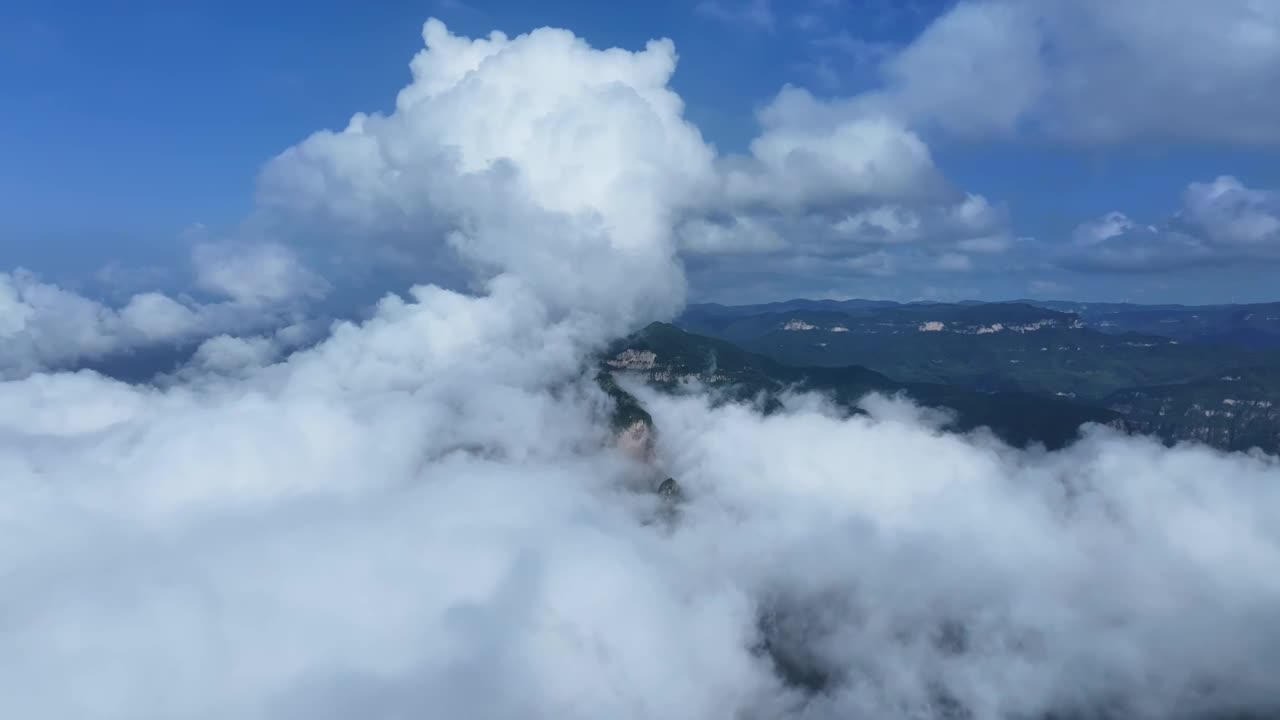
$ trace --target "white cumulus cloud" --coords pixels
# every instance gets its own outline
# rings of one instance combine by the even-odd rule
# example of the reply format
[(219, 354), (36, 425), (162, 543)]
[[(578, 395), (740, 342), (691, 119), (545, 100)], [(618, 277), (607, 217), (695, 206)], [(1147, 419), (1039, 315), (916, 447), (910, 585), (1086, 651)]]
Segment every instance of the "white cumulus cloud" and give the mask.
[(299, 299), (320, 297), (328, 287), (285, 250), (252, 246), (228, 250), (217, 246), (204, 246), (196, 253), (199, 287), (219, 298), (205, 302), (185, 296), (176, 297), (152, 291), (134, 294), (119, 307), (46, 281), (24, 268), (0, 274), (0, 378), (18, 378), (42, 370), (70, 368), (101, 359), (156, 348), (181, 348), (222, 333), (239, 333), (292, 324)]
[(1083, 144), (1109, 144), (1138, 139), (1155, 139), (1270, 146), (1280, 142), (1280, 99), (1262, 90), (1280, 83), (1280, 5), (1252, 0), (1127, 0), (1046, 0), (1038, 3), (1013, 0), (969, 0), (960, 2), (932, 22), (917, 39), (882, 62), (883, 87), (859, 97), (856, 102), (902, 117), (912, 124), (934, 126), (965, 136), (1035, 132)]
[(1233, 176), (1221, 176), (1209, 182), (1193, 182), (1183, 191), (1181, 210), (1157, 224), (1139, 224), (1120, 211), (1115, 211), (1078, 226), (1062, 259), (1067, 266), (1088, 270), (1135, 272), (1155, 272), (1202, 265), (1280, 262), (1280, 191), (1249, 188)]

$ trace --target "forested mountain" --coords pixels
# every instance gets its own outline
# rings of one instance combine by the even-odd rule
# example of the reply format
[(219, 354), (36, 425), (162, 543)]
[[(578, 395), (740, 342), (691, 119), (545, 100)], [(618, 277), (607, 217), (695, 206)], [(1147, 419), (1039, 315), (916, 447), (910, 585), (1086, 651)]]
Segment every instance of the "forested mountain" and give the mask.
[(785, 375), (801, 367), (809, 378), (855, 366), (938, 401), (939, 387), (1007, 398), (1036, 397), (1041, 413), (1026, 409), (1018, 411), (1037, 419), (1061, 406), (1046, 404), (1051, 398), (1117, 414), (1131, 430), (1158, 435), (1167, 441), (1196, 440), (1225, 449), (1259, 448), (1280, 452), (1280, 348), (1272, 342), (1272, 332), (1280, 333), (1280, 304), (1245, 306), (1155, 306), (1073, 303), (892, 303), (873, 301), (795, 301), (751, 306), (692, 305), (675, 323), (686, 330), (725, 340), (793, 370), (773, 371)]
[[(829, 367), (806, 367), (786, 365), (714, 338), (689, 333), (669, 324), (655, 323), (611, 348), (602, 362), (603, 378), (616, 371), (635, 373), (656, 386), (669, 389), (683, 382), (696, 381), (724, 389), (728, 398), (759, 403), (768, 412), (778, 407), (778, 396), (786, 390), (823, 392), (851, 412), (861, 412), (856, 404), (871, 391), (889, 395), (902, 393), (919, 404), (954, 411), (953, 429), (963, 431), (986, 426), (1005, 441), (1020, 446), (1038, 442), (1054, 449), (1074, 440), (1081, 424), (1092, 422), (1124, 427), (1119, 414), (1104, 408), (1082, 405), (1066, 399), (1013, 391), (984, 392), (958, 386), (918, 382), (902, 382), (861, 366)], [(619, 426), (645, 417), (634, 400), (609, 379), (604, 385), (620, 402)]]

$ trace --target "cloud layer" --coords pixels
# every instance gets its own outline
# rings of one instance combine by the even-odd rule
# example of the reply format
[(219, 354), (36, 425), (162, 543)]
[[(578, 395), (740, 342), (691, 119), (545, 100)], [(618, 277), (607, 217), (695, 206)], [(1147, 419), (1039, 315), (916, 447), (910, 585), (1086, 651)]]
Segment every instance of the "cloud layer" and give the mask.
[(966, 0), (935, 20), (918, 38), (882, 63), (883, 89), (859, 97), (855, 101), (960, 135), (989, 136), (1029, 131), (1084, 144), (1110, 144), (1139, 138), (1252, 145), (1274, 145), (1280, 142), (1280, 101), (1263, 89), (1280, 83), (1280, 8), (1272, 3), (1236, 0), (1206, 3), (1195, 0), (1136, 0), (1120, 3), (1103, 0), (1050, 0), (1030, 4), (1013, 0)]
[[(820, 100), (803, 89), (788, 87), (758, 113), (762, 132), (751, 142), (748, 154), (717, 157), (714, 187), (701, 206), (689, 209), (677, 231), (681, 247), (695, 269), (722, 274), (770, 268), (811, 279), (937, 270), (964, 271), (972, 266), (971, 256), (1004, 252), (1012, 243), (1005, 211), (980, 195), (967, 193), (951, 185), (936, 166), (926, 143), (914, 132), (888, 115), (849, 112), (837, 101)], [(701, 274), (697, 279), (712, 284), (714, 279)]]
[[(814, 48), (813, 68), (827, 87), (840, 87), (842, 77), (858, 89), (846, 96), (819, 99), (798, 88), (786, 88), (760, 111), (761, 131), (745, 157), (720, 158), (723, 190), (704, 214), (689, 219), (679, 230), (695, 281), (721, 295), (758, 282), (770, 292), (798, 292), (775, 274), (804, 275), (810, 287), (834, 288), (839, 294), (877, 285), (866, 277), (904, 276), (955, 286), (937, 274), (1040, 266), (1039, 259), (1000, 256), (1017, 244), (1006, 207), (981, 195), (950, 186), (932, 160), (929, 145), (941, 142), (1036, 141), (1103, 150), (1137, 143), (1268, 148), (1280, 143), (1280, 101), (1263, 89), (1280, 84), (1280, 6), (1252, 1), (1141, 0), (1119, 3), (1104, 0), (967, 0), (950, 5), (900, 45), (873, 39), (876, 22), (894, 23), (921, 10), (910, 5), (860, 9), (847, 16), (839, 3), (799, 3), (790, 22), (779, 22)], [(1222, 180), (1187, 189), (1186, 221), (1131, 226), (1111, 243), (1077, 242), (1060, 249), (1062, 263), (1079, 270), (1157, 272), (1274, 258), (1264, 225), (1226, 227), (1225, 223), (1266, 221), (1273, 202), (1243, 187), (1216, 187)], [(726, 2), (715, 6), (742, 19), (755, 4)], [(1077, 239), (1118, 219), (1114, 216), (1081, 227)], [(865, 37), (830, 28), (838, 16)], [(1196, 203), (1215, 217), (1196, 217)], [(1041, 238), (1057, 249), (1064, 238)]]
[[(1042, 717), (1048, 714), (1156, 718), (1277, 708), (1270, 669), (1280, 662), (1280, 470), (1275, 459), (1163, 446), (1096, 428), (1065, 452), (1015, 451), (982, 434), (960, 437), (937, 429), (935, 417), (900, 400), (869, 398), (870, 417), (845, 418), (818, 398), (799, 397), (773, 416), (698, 395), (665, 398), (636, 388), (657, 422), (654, 460), (645, 463), (616, 448), (609, 430), (610, 402), (594, 384), (593, 354), (610, 339), (681, 305), (680, 228), (714, 208), (797, 217), (823, 210), (818, 186), (792, 198), (784, 187), (825, 176), (873, 198), (884, 180), (858, 153), (891, 151), (915, 172), (931, 173), (927, 158), (900, 127), (833, 123), (769, 125), (750, 158), (717, 158), (683, 117), (680, 100), (667, 86), (676, 57), (669, 41), (637, 51), (595, 49), (565, 30), (463, 39), (432, 20), (392, 115), (357, 115), (342, 132), (320, 132), (275, 158), (263, 172), (261, 223), (316, 228), (457, 259), (475, 279), (469, 294), (428, 284), (383, 299), (364, 323), (337, 323), (325, 339), (278, 361), (274, 347), (242, 337), (207, 342), (191, 365), (158, 385), (127, 385), (89, 372), (40, 374), (0, 384), (0, 597), (0, 713), (15, 717), (174, 718), (465, 717)], [(215, 254), (203, 281), (246, 304), (276, 297), (238, 285), (244, 274)], [(106, 315), (132, 332), (182, 325), (153, 309)], [(653, 489), (669, 473), (685, 487), (681, 506), (665, 508)], [(294, 271), (265, 257), (251, 268), (296, 289)], [(895, 203), (918, 197), (888, 183)], [(877, 222), (912, 224), (888, 210)]]
[(1063, 259), (1066, 265), (1077, 269), (1122, 272), (1156, 272), (1195, 266), (1252, 263), (1272, 263), (1280, 261), (1280, 191), (1248, 188), (1234, 177), (1222, 176), (1210, 182), (1191, 183), (1183, 193), (1181, 209), (1172, 217), (1158, 224), (1141, 225), (1118, 210), (1079, 225)]
[(28, 270), (0, 272), (0, 379), (14, 379), (47, 369), (63, 369), (106, 358), (125, 356), (140, 350), (181, 348), (221, 334), (250, 332), (285, 327), (301, 321), (300, 306), (325, 294), (329, 285), (302, 266), (292, 252), (278, 245), (266, 244), (233, 248), (211, 243), (196, 247), (194, 261), (199, 290), (220, 299), (209, 301), (151, 291), (132, 295), (120, 308), (47, 282)]

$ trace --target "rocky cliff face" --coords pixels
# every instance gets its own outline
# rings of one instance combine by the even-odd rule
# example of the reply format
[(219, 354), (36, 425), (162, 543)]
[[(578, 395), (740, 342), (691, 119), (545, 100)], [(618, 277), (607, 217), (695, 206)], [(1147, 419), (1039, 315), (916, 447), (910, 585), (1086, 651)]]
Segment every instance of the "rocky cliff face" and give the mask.
[(654, 461), (654, 432), (649, 420), (638, 419), (615, 433), (615, 445), (629, 456), (636, 460), (648, 464)]
[(1205, 407), (1195, 403), (1188, 405), (1169, 401), (1153, 400), (1148, 404), (1121, 404), (1111, 406), (1126, 416), (1125, 425), (1131, 431), (1158, 436), (1170, 442), (1193, 441), (1228, 450), (1245, 450), (1256, 446), (1268, 452), (1280, 451), (1280, 411), (1266, 405), (1267, 401), (1223, 408)]
[(727, 381), (728, 377), (712, 369), (696, 372), (686, 367), (681, 367), (674, 363), (661, 361), (655, 352), (627, 349), (604, 361), (610, 368), (637, 373), (648, 383), (667, 384), (685, 382), (701, 382), (711, 384)]
[(656, 365), (657, 355), (653, 351), (638, 350), (629, 348), (606, 360), (607, 365), (613, 368), (622, 370), (645, 371), (653, 369)]
[(1272, 453), (1280, 451), (1280, 399), (1275, 389), (1280, 383), (1280, 368), (1247, 368), (1235, 373), (1191, 383), (1131, 389), (1115, 393), (1107, 399), (1108, 406), (1123, 415), (1128, 426), (1136, 432), (1157, 435), (1169, 442), (1196, 441), (1227, 450), (1247, 450), (1255, 446)]

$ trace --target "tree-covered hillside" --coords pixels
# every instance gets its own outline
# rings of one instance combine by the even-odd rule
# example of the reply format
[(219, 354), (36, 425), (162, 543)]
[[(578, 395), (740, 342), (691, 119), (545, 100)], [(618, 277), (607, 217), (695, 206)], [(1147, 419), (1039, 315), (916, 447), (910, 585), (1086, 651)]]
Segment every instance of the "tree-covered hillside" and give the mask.
[[(743, 309), (709, 305), (693, 305), (677, 322), (688, 330), (710, 334), (817, 377), (821, 368), (835, 369), (856, 365), (915, 387), (917, 396), (945, 406), (937, 392), (964, 390), (1003, 400), (993, 417), (1016, 411), (1035, 423), (1052, 410), (1046, 399), (1070, 399), (1082, 405), (1117, 413), (1131, 430), (1157, 435), (1167, 441), (1195, 440), (1230, 450), (1258, 447), (1269, 452), (1280, 452), (1280, 352), (1263, 342), (1234, 342), (1223, 338), (1240, 336), (1242, 323), (1255, 323), (1254, 333), (1265, 332), (1274, 306), (1213, 307), (1053, 304), (1058, 310), (1028, 303), (878, 304), (860, 302), (793, 301)], [(1177, 337), (1135, 332), (1101, 324), (1120, 316), (1132, 327), (1175, 327)], [(1014, 409), (1015, 399), (1030, 398), (1028, 405)], [(1086, 317), (1064, 310), (1088, 311)]]
[(837, 367), (856, 364), (885, 373), (901, 381), (954, 384), (980, 390), (1001, 390), (1056, 395), (1095, 402), (1118, 390), (1131, 387), (1179, 383), (1220, 375), (1237, 368), (1280, 363), (1280, 351), (1188, 343), (1173, 338), (1133, 333), (1107, 333), (1085, 327), (1077, 316), (1024, 304), (1001, 303), (980, 305), (914, 305), (858, 309), (851, 312), (795, 310), (745, 316), (710, 314), (704, 306), (695, 306), (676, 322), (686, 329), (725, 339), (789, 365)]
[(619, 413), (632, 420), (643, 410), (609, 376), (610, 372), (632, 372), (659, 387), (671, 389), (681, 382), (696, 381), (723, 389), (729, 399), (760, 402), (765, 411), (777, 406), (778, 396), (786, 390), (824, 392), (851, 412), (859, 412), (856, 403), (869, 393), (895, 394), (900, 392), (922, 405), (951, 409), (955, 418), (951, 428), (962, 431), (986, 426), (1005, 441), (1021, 446), (1038, 442), (1050, 447), (1061, 447), (1075, 438), (1081, 425), (1090, 422), (1120, 425), (1120, 415), (1104, 408), (1084, 406), (1064, 399), (1017, 392), (987, 392), (933, 383), (902, 382), (863, 367), (806, 367), (786, 365), (721, 340), (689, 333), (669, 324), (656, 323), (610, 348), (602, 362), (604, 387), (619, 400)]

